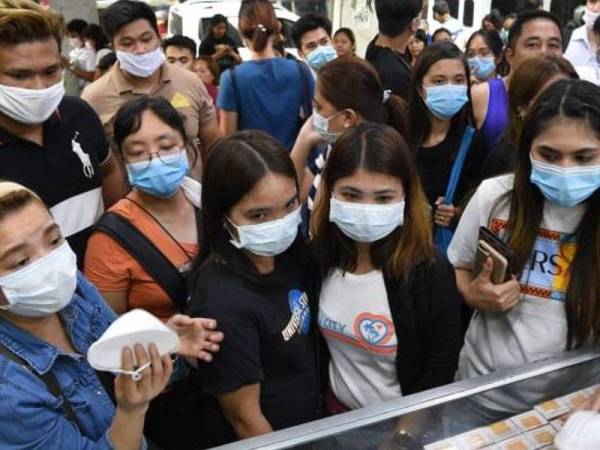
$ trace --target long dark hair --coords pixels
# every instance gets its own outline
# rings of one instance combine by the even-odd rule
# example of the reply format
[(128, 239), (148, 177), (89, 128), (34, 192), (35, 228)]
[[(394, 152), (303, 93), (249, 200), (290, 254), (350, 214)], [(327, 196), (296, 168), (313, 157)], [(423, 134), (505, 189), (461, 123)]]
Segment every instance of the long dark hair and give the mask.
[(358, 253), (355, 242), (344, 235), (337, 226), (329, 221), (330, 200), (336, 180), (351, 175), (361, 168), (369, 171), (388, 175), (400, 180), (404, 188), (406, 205), (404, 225), (393, 231), (390, 235), (371, 245), (370, 250), (373, 264), (391, 278), (398, 279), (408, 274), (413, 267), (425, 261), (433, 259), (435, 254), (432, 239), (431, 214), (418, 177), (414, 161), (405, 141), (393, 128), (383, 124), (363, 123), (344, 132), (336, 141), (329, 156), (323, 174), (318, 198), (311, 219), (311, 229), (316, 256), (319, 260), (322, 275), (326, 276), (331, 269), (338, 267), (345, 271), (353, 272), (356, 268)]
[(383, 85), (376, 71), (369, 63), (358, 57), (351, 56), (344, 58), (338, 58), (328, 63), (320, 70), (317, 82), (317, 87), (322, 96), (338, 110), (351, 109), (357, 113), (366, 121), (388, 124), (397, 130), (401, 135), (405, 136), (407, 132), (406, 125), (406, 104), (401, 97), (385, 94)]
[[(542, 221), (545, 200), (543, 195), (537, 186), (530, 181), (531, 169), (530, 153), (533, 140), (549, 126), (554, 119), (562, 117), (584, 121), (593, 129), (600, 139), (600, 89), (591, 83), (579, 80), (560, 80), (548, 87), (538, 99), (528, 114), (522, 129), (518, 145), (517, 163), (513, 190), (508, 194), (511, 204), (508, 225), (509, 243), (516, 253), (516, 269), (520, 271), (527, 265), (531, 257), (536, 237)], [(566, 308), (568, 328), (567, 345), (569, 349), (582, 346), (591, 340), (595, 344), (600, 343), (600, 278), (598, 274), (600, 266), (600, 189), (597, 189), (587, 201), (587, 208), (575, 232), (577, 247), (569, 269), (570, 277), (566, 295)]]
[(255, 266), (244, 252), (230, 244), (231, 237), (224, 225), (231, 208), (241, 201), (255, 186), (261, 180), (269, 173), (275, 173), (291, 179), (297, 184), (296, 173), (292, 162), (288, 154), (277, 141), (262, 131), (250, 130), (235, 133), (219, 140), (212, 146), (204, 170), (202, 186), (202, 240), (199, 245), (200, 251), (195, 264), (196, 276), (206, 263), (215, 263), (225, 266), (237, 275), (258, 285), (261, 285), (260, 276)]
[[(423, 88), (422, 81), (432, 66), (440, 60), (449, 59), (456, 59), (461, 61), (464, 66), (468, 89), (470, 93), (470, 71), (466, 57), (457, 46), (451, 43), (445, 42), (431, 45), (425, 48), (421, 54), (414, 69), (409, 94), (409, 128), (408, 141), (413, 153), (417, 151), (431, 131), (431, 121), (428, 108), (419, 93)], [(473, 123), (473, 116), (470, 100), (451, 120), (450, 132), (454, 141), (451, 148), (457, 148), (465, 128), (469, 123)]]
[(262, 52), (267, 46), (269, 37), (278, 34), (281, 29), (281, 24), (277, 18), (272, 3), (267, 0), (244, 0), (241, 5), (239, 13), (239, 30), (241, 35), (251, 42), (252, 48), (255, 52)]

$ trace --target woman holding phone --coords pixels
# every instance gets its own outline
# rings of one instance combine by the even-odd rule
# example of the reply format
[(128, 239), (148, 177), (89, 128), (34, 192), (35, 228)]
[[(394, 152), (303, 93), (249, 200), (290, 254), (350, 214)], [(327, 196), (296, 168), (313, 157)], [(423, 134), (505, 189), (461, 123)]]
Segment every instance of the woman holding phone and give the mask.
[[(466, 207), (447, 254), (455, 267), (458, 286), (465, 300), (475, 311), (466, 335), (459, 362), (458, 379), (464, 379), (542, 359), (560, 351), (598, 343), (600, 339), (600, 240), (600, 89), (592, 84), (577, 80), (561, 80), (549, 87), (533, 106), (526, 118), (517, 148), (517, 165), (515, 174), (501, 176), (484, 181)], [(534, 400), (551, 395), (551, 385), (539, 382), (520, 385), (481, 395), (473, 406), (473, 418), (488, 424), (501, 417), (528, 409)], [(490, 278), (495, 265), (489, 257), (478, 275), (473, 270), (478, 244), (478, 229), (485, 226), (514, 250), (513, 264), (517, 275), (500, 284), (494, 284)], [(554, 380), (553, 385), (565, 385)]]

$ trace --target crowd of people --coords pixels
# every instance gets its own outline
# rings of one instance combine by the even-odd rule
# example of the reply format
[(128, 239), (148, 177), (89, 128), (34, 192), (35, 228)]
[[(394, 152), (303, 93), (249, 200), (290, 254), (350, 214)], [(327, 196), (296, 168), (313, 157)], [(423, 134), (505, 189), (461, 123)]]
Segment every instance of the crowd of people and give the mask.
[[(251, 56), (243, 62), (226, 18), (215, 14), (199, 47), (190, 37), (176, 35), (161, 41), (154, 11), (143, 1), (117, 0), (103, 13), (102, 27), (76, 19), (64, 24), (62, 16), (29, 0), (0, 0), (0, 400), (0, 446), (4, 449), (201, 449), (255, 436), (541, 359), (563, 351), (600, 344), (600, 94), (599, 79), (600, 1), (587, 0), (582, 25), (564, 42), (562, 24), (550, 13), (534, 7), (503, 17), (492, 11), (469, 37), (442, 0), (433, 6), (437, 29), (422, 27), (422, 0), (374, 0), (379, 30), (361, 59), (352, 29), (333, 30), (329, 19), (311, 13), (298, 19), (290, 33), (298, 53), (287, 53), (281, 24), (269, 0), (243, 0), (239, 13), (238, 34)], [(159, 354), (156, 345), (124, 347), (118, 376), (95, 371), (85, 357), (89, 348), (120, 315), (137, 308), (148, 311), (179, 334), (181, 359)], [(569, 389), (565, 376), (552, 386), (533, 385), (480, 396), (465, 414), (472, 428), (527, 410), (553, 388)], [(482, 233), (508, 249), (503, 261), (481, 251)], [(389, 438), (383, 435), (368, 438), (375, 447)], [(60, 54), (65, 37), (71, 50)]]

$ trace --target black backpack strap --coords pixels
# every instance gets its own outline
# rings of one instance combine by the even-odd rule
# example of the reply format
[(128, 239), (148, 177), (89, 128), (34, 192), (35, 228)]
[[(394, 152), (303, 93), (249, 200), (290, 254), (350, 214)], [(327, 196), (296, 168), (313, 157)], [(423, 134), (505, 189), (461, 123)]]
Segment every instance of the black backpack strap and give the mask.
[(304, 62), (298, 60), (297, 63), (300, 71), (302, 83), (302, 108), (304, 116), (303, 119), (306, 119), (312, 115), (312, 96), (310, 90), (309, 79), (312, 75)]
[(68, 400), (63, 394), (61, 389), (54, 375), (49, 370), (44, 374), (40, 374), (31, 367), (29, 363), (0, 343), (0, 353), (9, 359), (25, 368), (27, 370), (40, 378), (54, 397), (62, 399), (62, 408), (64, 413), (68, 420), (72, 422), (78, 428), (80, 432), (84, 431), (74, 411), (72, 406)]
[(157, 248), (153, 242), (144, 235), (130, 222), (121, 215), (111, 212), (106, 212), (99, 220), (94, 228), (110, 236), (129, 253), (167, 294), (179, 311), (185, 311), (187, 303), (188, 293), (184, 276), (179, 271), (163, 253)]

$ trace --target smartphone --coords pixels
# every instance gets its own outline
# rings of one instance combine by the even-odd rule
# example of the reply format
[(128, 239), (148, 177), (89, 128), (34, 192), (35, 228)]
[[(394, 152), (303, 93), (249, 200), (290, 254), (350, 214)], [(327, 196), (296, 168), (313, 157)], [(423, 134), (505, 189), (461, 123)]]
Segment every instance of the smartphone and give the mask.
[(493, 268), (491, 278), (492, 283), (497, 284), (502, 284), (507, 280), (508, 268), (509, 264), (507, 258), (500, 253), (484, 240), (479, 240), (475, 261), (475, 271), (476, 277), (482, 271), (484, 263), (489, 256), (493, 262)]

